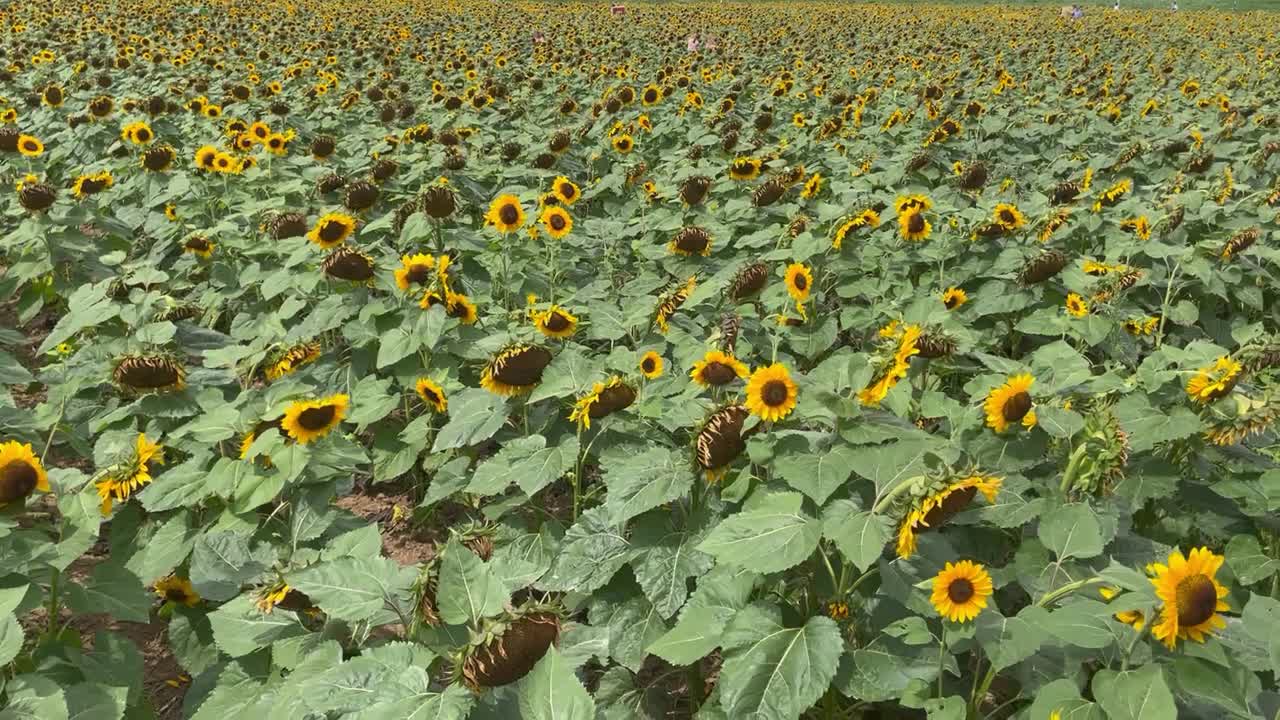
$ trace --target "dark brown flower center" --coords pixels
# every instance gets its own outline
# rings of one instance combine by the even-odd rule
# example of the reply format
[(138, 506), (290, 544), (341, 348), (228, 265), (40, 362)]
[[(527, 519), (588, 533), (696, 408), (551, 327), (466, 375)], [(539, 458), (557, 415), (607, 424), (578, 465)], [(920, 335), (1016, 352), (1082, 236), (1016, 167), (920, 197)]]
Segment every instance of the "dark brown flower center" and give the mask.
[(1005, 402), (1002, 408), (1002, 414), (1005, 420), (1011, 422), (1019, 421), (1032, 409), (1032, 400), (1028, 392), (1022, 391), (1008, 398)]
[(537, 384), (541, 379), (543, 371), (551, 359), (550, 353), (540, 348), (531, 347), (500, 357), (495, 363), (492, 372), (493, 377), (499, 381), (508, 385), (521, 387)]
[(177, 603), (184, 603), (189, 599), (185, 592), (185, 591), (180, 588), (170, 588), (165, 591), (165, 599)]
[(1016, 218), (1010, 210), (1006, 209), (1002, 209), (999, 214), (1000, 219), (1004, 224), (1009, 225), (1014, 224)]
[(317, 431), (328, 427), (335, 417), (336, 411), (336, 407), (332, 405), (325, 405), (320, 407), (310, 408), (304, 410), (299, 414), (298, 421), (301, 426), (310, 431)]
[(558, 311), (550, 313), (545, 322), (545, 327), (553, 332), (560, 332), (570, 328), (570, 320), (564, 315)]
[(777, 407), (785, 403), (789, 396), (788, 388), (784, 382), (780, 380), (769, 380), (763, 387), (761, 393), (762, 399), (767, 406), (772, 407)]
[(39, 149), (39, 145), (35, 142), (28, 140), (23, 142), (23, 149), (29, 152), (35, 152)]
[(717, 386), (729, 383), (736, 377), (736, 373), (732, 367), (726, 364), (717, 361), (713, 361), (705, 364), (702, 370), (701, 377), (705, 382), (711, 385)]
[(559, 214), (552, 214), (549, 218), (549, 225), (553, 230), (558, 232), (562, 230), (566, 227), (566, 222), (564, 217)]
[(576, 195), (576, 190), (572, 184), (566, 183), (562, 183), (559, 188), (561, 196), (566, 200), (572, 200)]
[(429, 402), (433, 404), (439, 404), (440, 399), (436, 392), (429, 388), (424, 388), (422, 392), (424, 398)]
[(968, 602), (975, 594), (975, 588), (969, 579), (959, 578), (952, 581), (948, 586), (947, 590), (948, 598), (955, 604), (962, 604)]
[(117, 378), (120, 383), (137, 389), (153, 389), (166, 387), (175, 383), (180, 379), (177, 368), (164, 359), (154, 358), (139, 358), (126, 361), (120, 367), (117, 374)]
[(5, 464), (0, 470), (0, 503), (6, 503), (27, 496), (35, 487), (38, 481), (37, 469), (25, 460), (15, 459)]
[(320, 228), (318, 233), (321, 239), (326, 242), (335, 242), (341, 239), (346, 231), (346, 227), (343, 223), (333, 220), (328, 220), (323, 223)]
[(656, 364), (653, 358), (645, 358), (642, 360), (641, 367), (642, 371), (646, 373), (653, 373), (656, 367)]
[(917, 212), (911, 215), (908, 221), (908, 231), (914, 234), (923, 232), (925, 227), (925, 221), (921, 214)]
[(514, 205), (506, 204), (499, 209), (498, 216), (503, 225), (513, 225), (517, 223), (519, 218), (519, 211)]
[(1190, 627), (1202, 624), (1212, 617), (1217, 605), (1217, 591), (1212, 579), (1203, 574), (1196, 574), (1181, 580), (1176, 587), (1176, 606), (1179, 626)]
[(802, 292), (808, 289), (808, 280), (806, 276), (802, 274), (797, 274), (793, 281), (794, 286), (797, 290)]
[(970, 503), (975, 496), (977, 491), (975, 487), (967, 487), (951, 493), (940, 503), (936, 504), (922, 519), (924, 527), (918, 529), (922, 531), (932, 529), (936, 530), (961, 511)]
[(960, 298), (958, 294), (952, 293), (947, 295), (944, 301), (944, 304), (947, 309), (954, 309), (959, 303)]
[(431, 268), (425, 264), (417, 263), (411, 265), (406, 274), (406, 277), (409, 282), (415, 284), (425, 284), (427, 280), (431, 277)]

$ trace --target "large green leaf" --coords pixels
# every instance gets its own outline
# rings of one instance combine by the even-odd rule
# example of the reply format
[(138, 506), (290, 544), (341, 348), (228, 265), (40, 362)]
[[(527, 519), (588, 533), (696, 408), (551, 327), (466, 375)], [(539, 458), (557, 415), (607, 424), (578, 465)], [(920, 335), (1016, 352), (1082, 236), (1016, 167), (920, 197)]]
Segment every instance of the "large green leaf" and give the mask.
[(289, 584), (305, 594), (319, 607), (335, 619), (352, 621), (369, 619), (384, 608), (407, 607), (409, 590), (416, 576), (413, 568), (403, 568), (386, 557), (364, 558), (345, 557), (329, 562), (322, 562), (286, 575)]
[(276, 608), (269, 614), (259, 609), (251, 596), (246, 593), (221, 606), (208, 615), (215, 642), (222, 651), (232, 657), (242, 657), (281, 639), (303, 635), (307, 632), (293, 613)]
[(664, 618), (671, 618), (686, 601), (688, 580), (702, 575), (713, 567), (714, 561), (711, 557), (696, 549), (704, 534), (700, 529), (694, 531), (674, 528), (668, 518), (660, 518), (649, 515), (642, 519), (635, 529), (632, 540), (637, 556), (631, 563), (635, 575), (645, 594)]
[(696, 589), (683, 609), (675, 626), (647, 648), (648, 652), (658, 656), (675, 665), (685, 665), (695, 662), (709, 653), (720, 644), (724, 627), (746, 604), (755, 584), (757, 576), (751, 572), (727, 567), (719, 567), (699, 579)]
[(595, 703), (556, 649), (551, 646), (526, 677), (521, 680), (518, 687), (518, 696), (521, 720), (595, 720)]
[(1040, 524), (1039, 535), (1042, 542), (1062, 560), (1070, 558), (1090, 558), (1101, 554), (1103, 550), (1102, 530), (1097, 517), (1093, 511), (1087, 504), (1080, 503), (1067, 505), (1056, 509), (1046, 515)]
[(481, 560), (477, 555), (454, 538), (446, 545), (440, 567), (436, 598), (441, 619), (450, 624), (477, 623), (483, 618), (495, 615), (503, 609), (510, 597), (510, 592), (493, 572), (489, 564)]
[(794, 488), (802, 492), (820, 506), (846, 482), (852, 473), (860, 451), (843, 445), (839, 445), (823, 451), (798, 454), (789, 454), (778, 457), (775, 461), (774, 466), (783, 479)]
[(576, 524), (567, 531), (559, 552), (548, 571), (537, 584), (540, 589), (551, 591), (570, 591), (589, 593), (604, 585), (637, 553), (620, 528), (608, 522), (607, 509), (600, 505), (583, 513)]
[(651, 448), (639, 454), (623, 458), (614, 458), (605, 464), (605, 481), (609, 491), (604, 504), (611, 524), (620, 524), (648, 510), (686, 495), (693, 483), (693, 473), (688, 462), (677, 453), (663, 448)]
[(851, 501), (839, 500), (834, 502), (824, 510), (822, 522), (822, 535), (835, 542), (841, 553), (857, 568), (863, 570), (870, 568), (883, 553), (886, 545), (892, 537), (892, 529), (888, 519), (883, 516), (866, 511), (859, 511)]
[(1130, 671), (1100, 670), (1094, 675), (1091, 686), (1095, 697), (1110, 720), (1167, 720), (1178, 716), (1173, 696), (1165, 680), (1161, 666), (1157, 664), (1150, 664)]
[(478, 443), (494, 435), (506, 423), (507, 415), (505, 400), (482, 389), (471, 388), (461, 392), (450, 401), (449, 421), (440, 430), (435, 439), (432, 452), (464, 447)]
[(732, 515), (718, 525), (697, 548), (715, 557), (719, 563), (744, 567), (757, 572), (778, 572), (797, 565), (809, 557), (816, 548), (822, 531), (822, 522), (802, 512), (803, 496), (798, 493), (776, 493), (767, 496), (752, 509)]
[(801, 627), (792, 628), (783, 626), (778, 608), (754, 603), (738, 613), (725, 630), (723, 641), (724, 661), (719, 682), (722, 707), (730, 717), (750, 717), (762, 720), (794, 720), (815, 703), (827, 689), (835, 675), (844, 644), (839, 629), (833, 621), (825, 617), (812, 617)]

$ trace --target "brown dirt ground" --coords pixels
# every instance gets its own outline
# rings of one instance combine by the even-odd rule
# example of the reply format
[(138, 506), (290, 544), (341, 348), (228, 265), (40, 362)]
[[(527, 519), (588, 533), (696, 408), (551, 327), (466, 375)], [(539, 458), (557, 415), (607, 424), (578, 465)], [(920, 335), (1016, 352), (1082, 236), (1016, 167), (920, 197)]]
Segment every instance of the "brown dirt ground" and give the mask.
[(432, 528), (416, 527), (410, 522), (417, 503), (404, 487), (393, 484), (367, 485), (335, 501), (335, 505), (379, 526), (385, 554), (401, 565), (408, 565), (427, 562), (435, 556), (435, 542), (446, 540), (445, 533)]

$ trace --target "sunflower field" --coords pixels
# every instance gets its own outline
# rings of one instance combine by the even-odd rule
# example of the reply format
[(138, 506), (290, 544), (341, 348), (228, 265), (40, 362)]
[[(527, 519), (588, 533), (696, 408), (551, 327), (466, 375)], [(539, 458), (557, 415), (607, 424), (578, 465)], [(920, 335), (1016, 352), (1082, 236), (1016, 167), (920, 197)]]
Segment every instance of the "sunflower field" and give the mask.
[(1280, 209), (1280, 13), (1094, 9), (1074, 21), (1055, 8), (777, 2), (647, 4), (273, 0), (82, 3), (26, 0), (0, 12), (0, 720), (191, 718), (574, 720), (742, 719), (1129, 720), (1280, 718)]

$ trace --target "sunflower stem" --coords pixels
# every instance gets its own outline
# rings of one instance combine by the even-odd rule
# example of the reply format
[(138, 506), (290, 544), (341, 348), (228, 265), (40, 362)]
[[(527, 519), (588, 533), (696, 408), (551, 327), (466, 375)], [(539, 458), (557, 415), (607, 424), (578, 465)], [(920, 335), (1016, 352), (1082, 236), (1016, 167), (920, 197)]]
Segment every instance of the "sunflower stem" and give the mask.
[(1164, 335), (1164, 331), (1167, 319), (1167, 314), (1173, 291), (1174, 283), (1181, 266), (1181, 260), (1174, 267), (1170, 274), (1165, 293), (1163, 297), (1161, 309), (1160, 320), (1154, 345), (1157, 350), (1161, 348)]
[(47, 437), (45, 445), (40, 457), (41, 466), (45, 465), (46, 458), (52, 444), (55, 435), (64, 415), (69, 396), (64, 397), (60, 405), (58, 415), (51, 427), (50, 431)]
[(996, 672), (996, 666), (992, 664), (983, 678), (982, 682), (978, 685), (970, 699), (970, 717), (977, 717), (979, 710), (981, 700), (986, 694), (995, 678)]
[(1140, 639), (1145, 636), (1147, 630), (1152, 623), (1143, 623), (1143, 629), (1134, 631), (1134, 636), (1128, 645), (1122, 658), (1121, 671), (1127, 670), (1132, 657), (1133, 652)]
[(944, 674), (946, 650), (947, 630), (946, 620), (943, 620), (940, 638), (940, 645), (938, 661), (938, 675), (937, 682), (938, 698), (944, 698)]
[(58, 617), (58, 604), (59, 584), (60, 572), (56, 569), (51, 569), (50, 574), (49, 603), (47, 618), (46, 632), (45, 634), (47, 638), (51, 638), (55, 636)]
[(856, 591), (861, 584), (879, 574), (879, 567), (877, 566), (869, 569), (857, 578), (848, 589), (847, 594), (851, 595)]
[(1047, 593), (1035, 604), (1040, 607), (1046, 607), (1052, 603), (1076, 591), (1093, 585), (1100, 584), (1104, 582), (1100, 577), (1092, 577), (1069, 583), (1053, 591)]
[(878, 514), (887, 508), (898, 496), (912, 488), (915, 484), (922, 476), (913, 476), (901, 482), (890, 490), (890, 491), (877, 501), (872, 510), (872, 514)]
[(1060, 491), (1065, 496), (1069, 491), (1073, 484), (1078, 473), (1079, 467), (1084, 458), (1089, 445), (1087, 443), (1083, 443), (1071, 454), (1067, 467), (1064, 472), (1062, 481), (1060, 485)]

